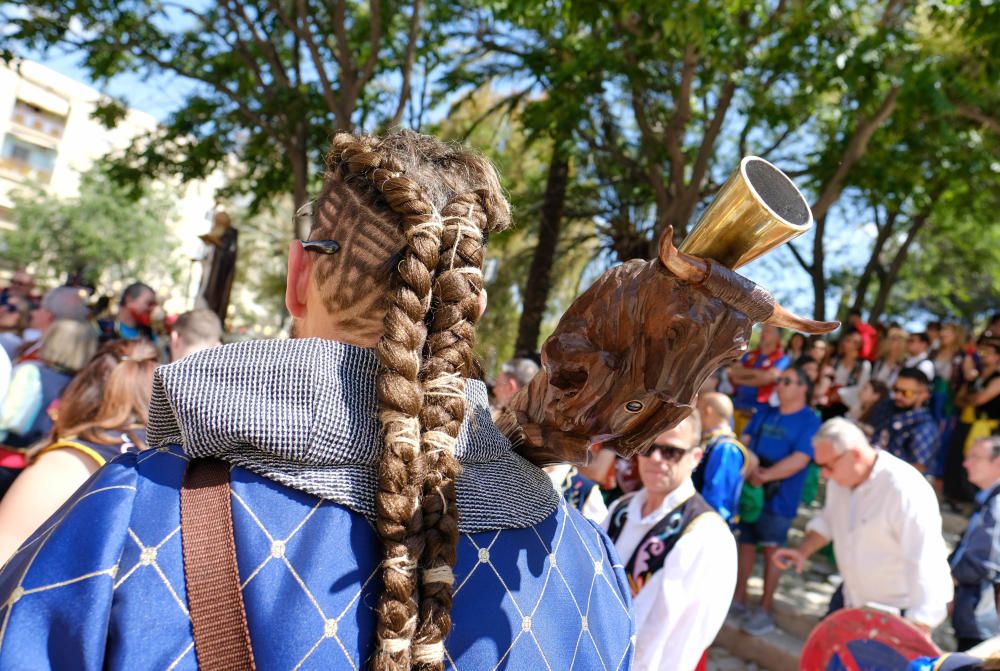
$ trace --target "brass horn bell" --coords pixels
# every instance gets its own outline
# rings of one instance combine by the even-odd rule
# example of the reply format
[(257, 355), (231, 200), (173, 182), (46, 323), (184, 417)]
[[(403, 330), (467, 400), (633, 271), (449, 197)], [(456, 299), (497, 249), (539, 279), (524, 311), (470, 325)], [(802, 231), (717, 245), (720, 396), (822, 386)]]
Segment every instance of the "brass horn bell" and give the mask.
[(769, 162), (755, 156), (747, 156), (741, 160), (739, 167), (728, 179), (679, 248), (681, 252), (703, 258), (711, 259), (731, 269), (736, 269), (809, 230), (814, 222), (807, 202), (790, 178)]

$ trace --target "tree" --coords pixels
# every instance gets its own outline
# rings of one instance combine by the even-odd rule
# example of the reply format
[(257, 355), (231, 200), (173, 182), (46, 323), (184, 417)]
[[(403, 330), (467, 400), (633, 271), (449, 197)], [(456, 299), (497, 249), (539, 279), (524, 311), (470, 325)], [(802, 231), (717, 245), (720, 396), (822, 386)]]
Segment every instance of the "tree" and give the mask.
[(126, 281), (171, 269), (171, 261), (163, 252), (172, 247), (167, 225), (174, 205), (163, 189), (144, 187), (136, 199), (135, 189), (125, 189), (109, 178), (104, 165), (98, 164), (82, 175), (79, 196), (58, 200), (39, 188), (15, 194), (12, 214), (15, 229), (0, 233), (4, 258), (22, 265), (26, 260), (54, 273), (76, 275), (85, 283), (96, 286), (99, 281)]
[[(115, 165), (114, 176), (127, 184), (147, 175), (174, 174), (185, 180), (201, 178), (224, 166), (231, 177), (229, 193), (252, 193), (251, 211), (256, 211), (276, 195), (291, 194), (296, 205), (303, 203), (315, 183), (330, 136), (336, 131), (400, 124), (411, 95), (411, 77), (419, 48), (427, 47), (428, 31), (421, 31), (423, 1), (401, 2), (390, 0), (323, 2), (316, 0), (217, 0), (204, 3), (85, 0), (69, 3), (58, 0), (34, 0), (3, 5), (9, 27), (1, 43), (8, 55), (21, 48), (49, 49), (58, 46), (78, 50), (90, 75), (99, 83), (127, 70), (142, 74), (173, 73), (197, 85), (194, 93), (151, 135), (137, 139)], [(124, 112), (120, 102), (111, 101), (100, 110), (105, 121), (112, 126)], [(398, 77), (398, 86), (379, 86), (381, 79)]]

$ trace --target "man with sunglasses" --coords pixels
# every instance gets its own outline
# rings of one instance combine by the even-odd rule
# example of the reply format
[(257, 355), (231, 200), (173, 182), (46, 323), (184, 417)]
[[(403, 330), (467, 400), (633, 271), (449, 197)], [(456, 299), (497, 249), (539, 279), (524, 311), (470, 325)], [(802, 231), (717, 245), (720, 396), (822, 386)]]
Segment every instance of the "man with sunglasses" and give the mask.
[(625, 571), (633, 594), (636, 638), (635, 669), (642, 671), (693, 671), (724, 623), (736, 579), (736, 551), (734, 539), (726, 523), (695, 490), (690, 476), (702, 457), (700, 419), (696, 410), (674, 428), (659, 435), (649, 450), (638, 457), (638, 468), (643, 488), (617, 501), (604, 524), (620, 556), (626, 562)]
[(939, 446), (939, 436), (935, 419), (926, 405), (930, 395), (930, 382), (924, 373), (916, 368), (905, 368), (900, 371), (892, 390), (893, 398), (877, 410), (873, 418), (873, 445), (885, 450), (916, 467), (922, 473), (927, 473), (933, 462)]

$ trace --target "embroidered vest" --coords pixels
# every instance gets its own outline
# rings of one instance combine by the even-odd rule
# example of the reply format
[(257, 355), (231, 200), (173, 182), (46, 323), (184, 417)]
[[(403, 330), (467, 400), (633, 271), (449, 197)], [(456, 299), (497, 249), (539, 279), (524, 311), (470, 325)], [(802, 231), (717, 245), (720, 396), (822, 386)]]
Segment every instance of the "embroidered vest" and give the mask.
[[(645, 534), (626, 563), (625, 571), (633, 597), (637, 595), (654, 574), (662, 568), (669, 553), (694, 521), (703, 514), (716, 514), (712, 506), (696, 493), (668, 513)], [(617, 541), (627, 522), (629, 505), (635, 494), (630, 494), (625, 496), (612, 516), (609, 525), (608, 534), (613, 542)]]
[(561, 485), (561, 492), (562, 496), (569, 506), (581, 512), (582, 512), (586, 502), (597, 485), (595, 482), (581, 475), (573, 468), (569, 472)]

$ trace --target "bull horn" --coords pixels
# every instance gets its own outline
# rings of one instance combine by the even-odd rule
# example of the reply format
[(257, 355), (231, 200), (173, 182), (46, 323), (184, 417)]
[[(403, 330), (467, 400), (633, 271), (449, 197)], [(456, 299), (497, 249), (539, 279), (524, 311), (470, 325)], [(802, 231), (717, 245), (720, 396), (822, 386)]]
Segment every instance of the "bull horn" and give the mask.
[(781, 328), (785, 328), (807, 334), (819, 334), (828, 333), (840, 327), (840, 321), (829, 322), (812, 320), (801, 317), (791, 312), (776, 302), (772, 315), (762, 323)]
[(673, 244), (673, 226), (668, 226), (663, 232), (660, 238), (658, 258), (665, 268), (681, 280), (692, 284), (699, 285), (705, 280), (709, 272), (707, 264), (702, 260), (679, 251)]

